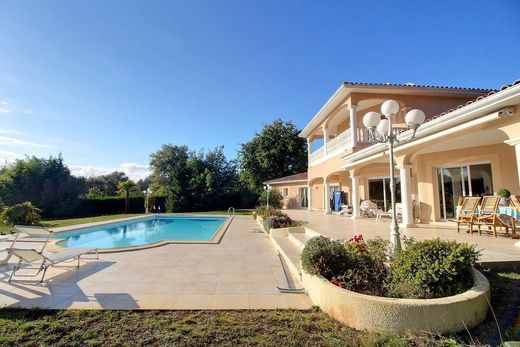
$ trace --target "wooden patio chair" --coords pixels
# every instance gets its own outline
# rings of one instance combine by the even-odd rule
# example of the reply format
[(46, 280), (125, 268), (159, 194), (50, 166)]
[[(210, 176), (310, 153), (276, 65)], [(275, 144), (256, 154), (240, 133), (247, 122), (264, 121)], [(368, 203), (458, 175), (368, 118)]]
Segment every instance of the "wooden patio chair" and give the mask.
[(511, 206), (516, 208), (520, 208), (520, 196), (515, 195), (511, 195), (510, 198), (510, 204)]
[(498, 196), (484, 196), (482, 202), (479, 212), (476, 217), (474, 224), (478, 226), (478, 231), (480, 236), (482, 234), (481, 230), (481, 226), (485, 225), (492, 228), (494, 237), (497, 237), (496, 231), (496, 227), (503, 227), (506, 229), (506, 233), (508, 233), (509, 229), (508, 225), (504, 224), (498, 217), (498, 213), (497, 211), (499, 203), (500, 197)]
[(456, 221), (457, 225), (457, 232), (460, 233), (460, 225), (468, 225), (468, 233), (472, 233), (473, 229), (473, 225), (476, 219), (476, 213), (479, 201), (480, 201), (480, 197), (462, 197), (461, 207)]

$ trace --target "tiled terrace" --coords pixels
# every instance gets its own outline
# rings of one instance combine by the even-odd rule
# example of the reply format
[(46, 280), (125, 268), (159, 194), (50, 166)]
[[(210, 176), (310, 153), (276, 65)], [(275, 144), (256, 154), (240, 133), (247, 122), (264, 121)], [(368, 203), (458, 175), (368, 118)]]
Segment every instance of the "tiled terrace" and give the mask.
[(17, 282), (12, 284), (6, 283), (13, 264), (0, 266), (0, 307), (7, 306), (55, 308), (168, 309), (267, 309), (284, 308), (307, 309), (312, 305), (306, 294), (280, 294), (276, 286), (286, 286), (286, 280), (276, 251), (266, 234), (260, 232), (258, 226), (250, 216), (236, 216), (219, 244), (172, 244), (144, 250), (116, 253), (100, 254), (100, 260), (90, 259), (84, 261), (79, 269), (66, 270), (58, 268), (49, 269), (44, 285)]
[[(22, 282), (6, 283), (13, 264), (0, 266), (0, 306), (37, 307), (59, 309), (63, 308), (152, 309), (267, 309), (284, 308), (307, 309), (313, 305), (305, 294), (281, 294), (275, 286), (285, 287), (287, 283), (276, 249), (266, 234), (260, 232), (259, 227), (250, 216), (236, 216), (223, 238), (220, 244), (171, 244), (155, 248), (128, 252), (100, 254), (100, 260), (91, 259), (85, 260), (79, 269), (51, 268), (43, 285)], [(436, 238), (449, 239), (475, 244), (483, 250), (482, 262), (520, 262), (520, 247), (514, 247), (517, 241), (501, 235), (496, 239), (489, 235), (470, 235), (463, 232), (457, 234), (454, 224), (438, 223), (401, 230), (401, 235), (418, 239)], [(388, 238), (390, 221), (377, 222), (371, 219), (353, 219), (335, 215), (326, 215), (319, 211), (289, 210), (288, 214), (294, 219), (307, 221), (309, 228), (329, 237), (347, 239), (356, 234), (362, 234), (366, 238), (379, 237)], [(299, 249), (293, 244), (287, 246), (295, 251), (294, 260), (299, 263)], [(302, 243), (308, 238), (302, 237)]]
[[(437, 238), (459, 241), (477, 245), (478, 248), (483, 249), (482, 262), (503, 262), (520, 261), (520, 248), (514, 245), (518, 241), (505, 236), (503, 232), (499, 232), (499, 236), (495, 238), (490, 234), (483, 233), (480, 237), (476, 232), (472, 235), (462, 231), (460, 234), (456, 232), (456, 225), (453, 223), (435, 223), (431, 224), (418, 224), (417, 228), (400, 229), (401, 236), (412, 237), (418, 240)], [(330, 214), (325, 214), (321, 211), (293, 210), (286, 211), (291, 218), (298, 220), (303, 220), (308, 222), (308, 227), (313, 230), (334, 239), (348, 239), (357, 234), (361, 234), (366, 238), (382, 237), (386, 239), (389, 238), (390, 219), (383, 219), (383, 221), (377, 222), (373, 219), (363, 218), (354, 220), (348, 217)]]

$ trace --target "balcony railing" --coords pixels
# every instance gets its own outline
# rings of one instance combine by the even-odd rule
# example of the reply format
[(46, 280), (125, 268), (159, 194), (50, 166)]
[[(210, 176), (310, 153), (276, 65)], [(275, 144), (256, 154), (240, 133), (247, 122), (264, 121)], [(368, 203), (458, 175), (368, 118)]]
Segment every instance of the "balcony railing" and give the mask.
[(347, 130), (327, 142), (327, 150), (325, 153), (325, 146), (322, 146), (310, 154), (310, 166), (315, 165), (318, 163), (338, 154), (348, 149), (352, 148), (351, 137), (351, 132), (349, 128)]
[[(351, 134), (351, 130), (350, 128), (340, 134), (336, 137), (328, 141), (327, 145), (327, 149), (325, 152), (325, 147), (324, 145), (312, 152), (309, 159), (310, 160), (309, 165), (311, 166), (315, 165), (332, 157), (344, 151), (348, 150), (352, 148)], [(367, 129), (363, 128), (357, 128), (357, 144), (369, 144), (373, 143), (371, 135)], [(395, 130), (397, 134), (407, 130), (403, 128), (404, 129), (397, 128)]]

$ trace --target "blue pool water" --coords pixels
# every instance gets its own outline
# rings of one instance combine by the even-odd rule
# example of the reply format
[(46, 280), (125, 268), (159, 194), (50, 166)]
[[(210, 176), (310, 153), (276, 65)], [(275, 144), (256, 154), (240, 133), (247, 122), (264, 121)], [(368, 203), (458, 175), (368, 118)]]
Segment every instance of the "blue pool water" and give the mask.
[(201, 241), (206, 240), (210, 240), (227, 218), (225, 217), (190, 217), (176, 216), (174, 217), (156, 217), (136, 220), (132, 220), (111, 224), (74, 230), (58, 233), (52, 237), (64, 239), (57, 244), (67, 248), (112, 248), (136, 246), (144, 245), (164, 240)]

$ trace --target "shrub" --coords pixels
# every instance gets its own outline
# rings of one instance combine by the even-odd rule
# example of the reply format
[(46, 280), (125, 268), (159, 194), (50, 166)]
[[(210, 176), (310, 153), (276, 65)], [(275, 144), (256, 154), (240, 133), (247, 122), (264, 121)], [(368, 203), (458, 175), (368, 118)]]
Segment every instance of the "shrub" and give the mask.
[(345, 247), (347, 251), (348, 262), (349, 266), (344, 273), (331, 280), (331, 282), (343, 288), (365, 294), (382, 296), (386, 294), (384, 283), (387, 276), (387, 271), (385, 266), (386, 256), (386, 250), (388, 246), (388, 242), (384, 240), (380, 239), (371, 240), (366, 243), (361, 235), (358, 235), (346, 242)]
[(267, 218), (264, 222), (264, 228), (268, 231), (273, 228), (282, 228), (293, 227), (302, 225), (302, 222), (293, 220), (288, 216), (284, 214), (285, 215), (279, 216), (271, 216)]
[[(279, 189), (269, 189), (269, 205), (271, 208), (271, 206), (278, 209), (282, 207), (283, 198), (281, 194), (278, 190)], [(259, 201), (260, 205), (267, 205), (267, 191), (265, 190), (260, 194)]]
[(18, 224), (31, 225), (40, 223), (42, 210), (36, 207), (29, 201), (14, 205), (10, 207), (5, 208), (0, 215), (0, 219), (3, 223), (11, 225)]
[(266, 218), (272, 216), (283, 216), (284, 214), (279, 210), (271, 206), (268, 208), (265, 206), (259, 206), (261, 207), (257, 207), (254, 212), (257, 214), (255, 215), (261, 216), (264, 218)]
[(329, 280), (340, 275), (345, 273), (346, 271), (352, 264), (349, 264), (349, 259), (345, 245), (340, 240), (332, 240), (322, 236), (318, 236), (309, 240), (302, 252), (301, 257), (302, 267), (309, 275), (320, 275)]
[(435, 298), (456, 295), (471, 288), (473, 284), (473, 275), (472, 270), (481, 253), (474, 246), (470, 246), (464, 243), (458, 243), (454, 241), (445, 241), (437, 239), (418, 242), (411, 240), (405, 242), (405, 249), (396, 252), (395, 257), (391, 265), (391, 271), (387, 282), (388, 294), (393, 297), (422, 298)]
[(511, 192), (507, 189), (505, 188), (503, 188), (498, 191), (498, 195), (501, 197), (509, 198), (511, 196)]

